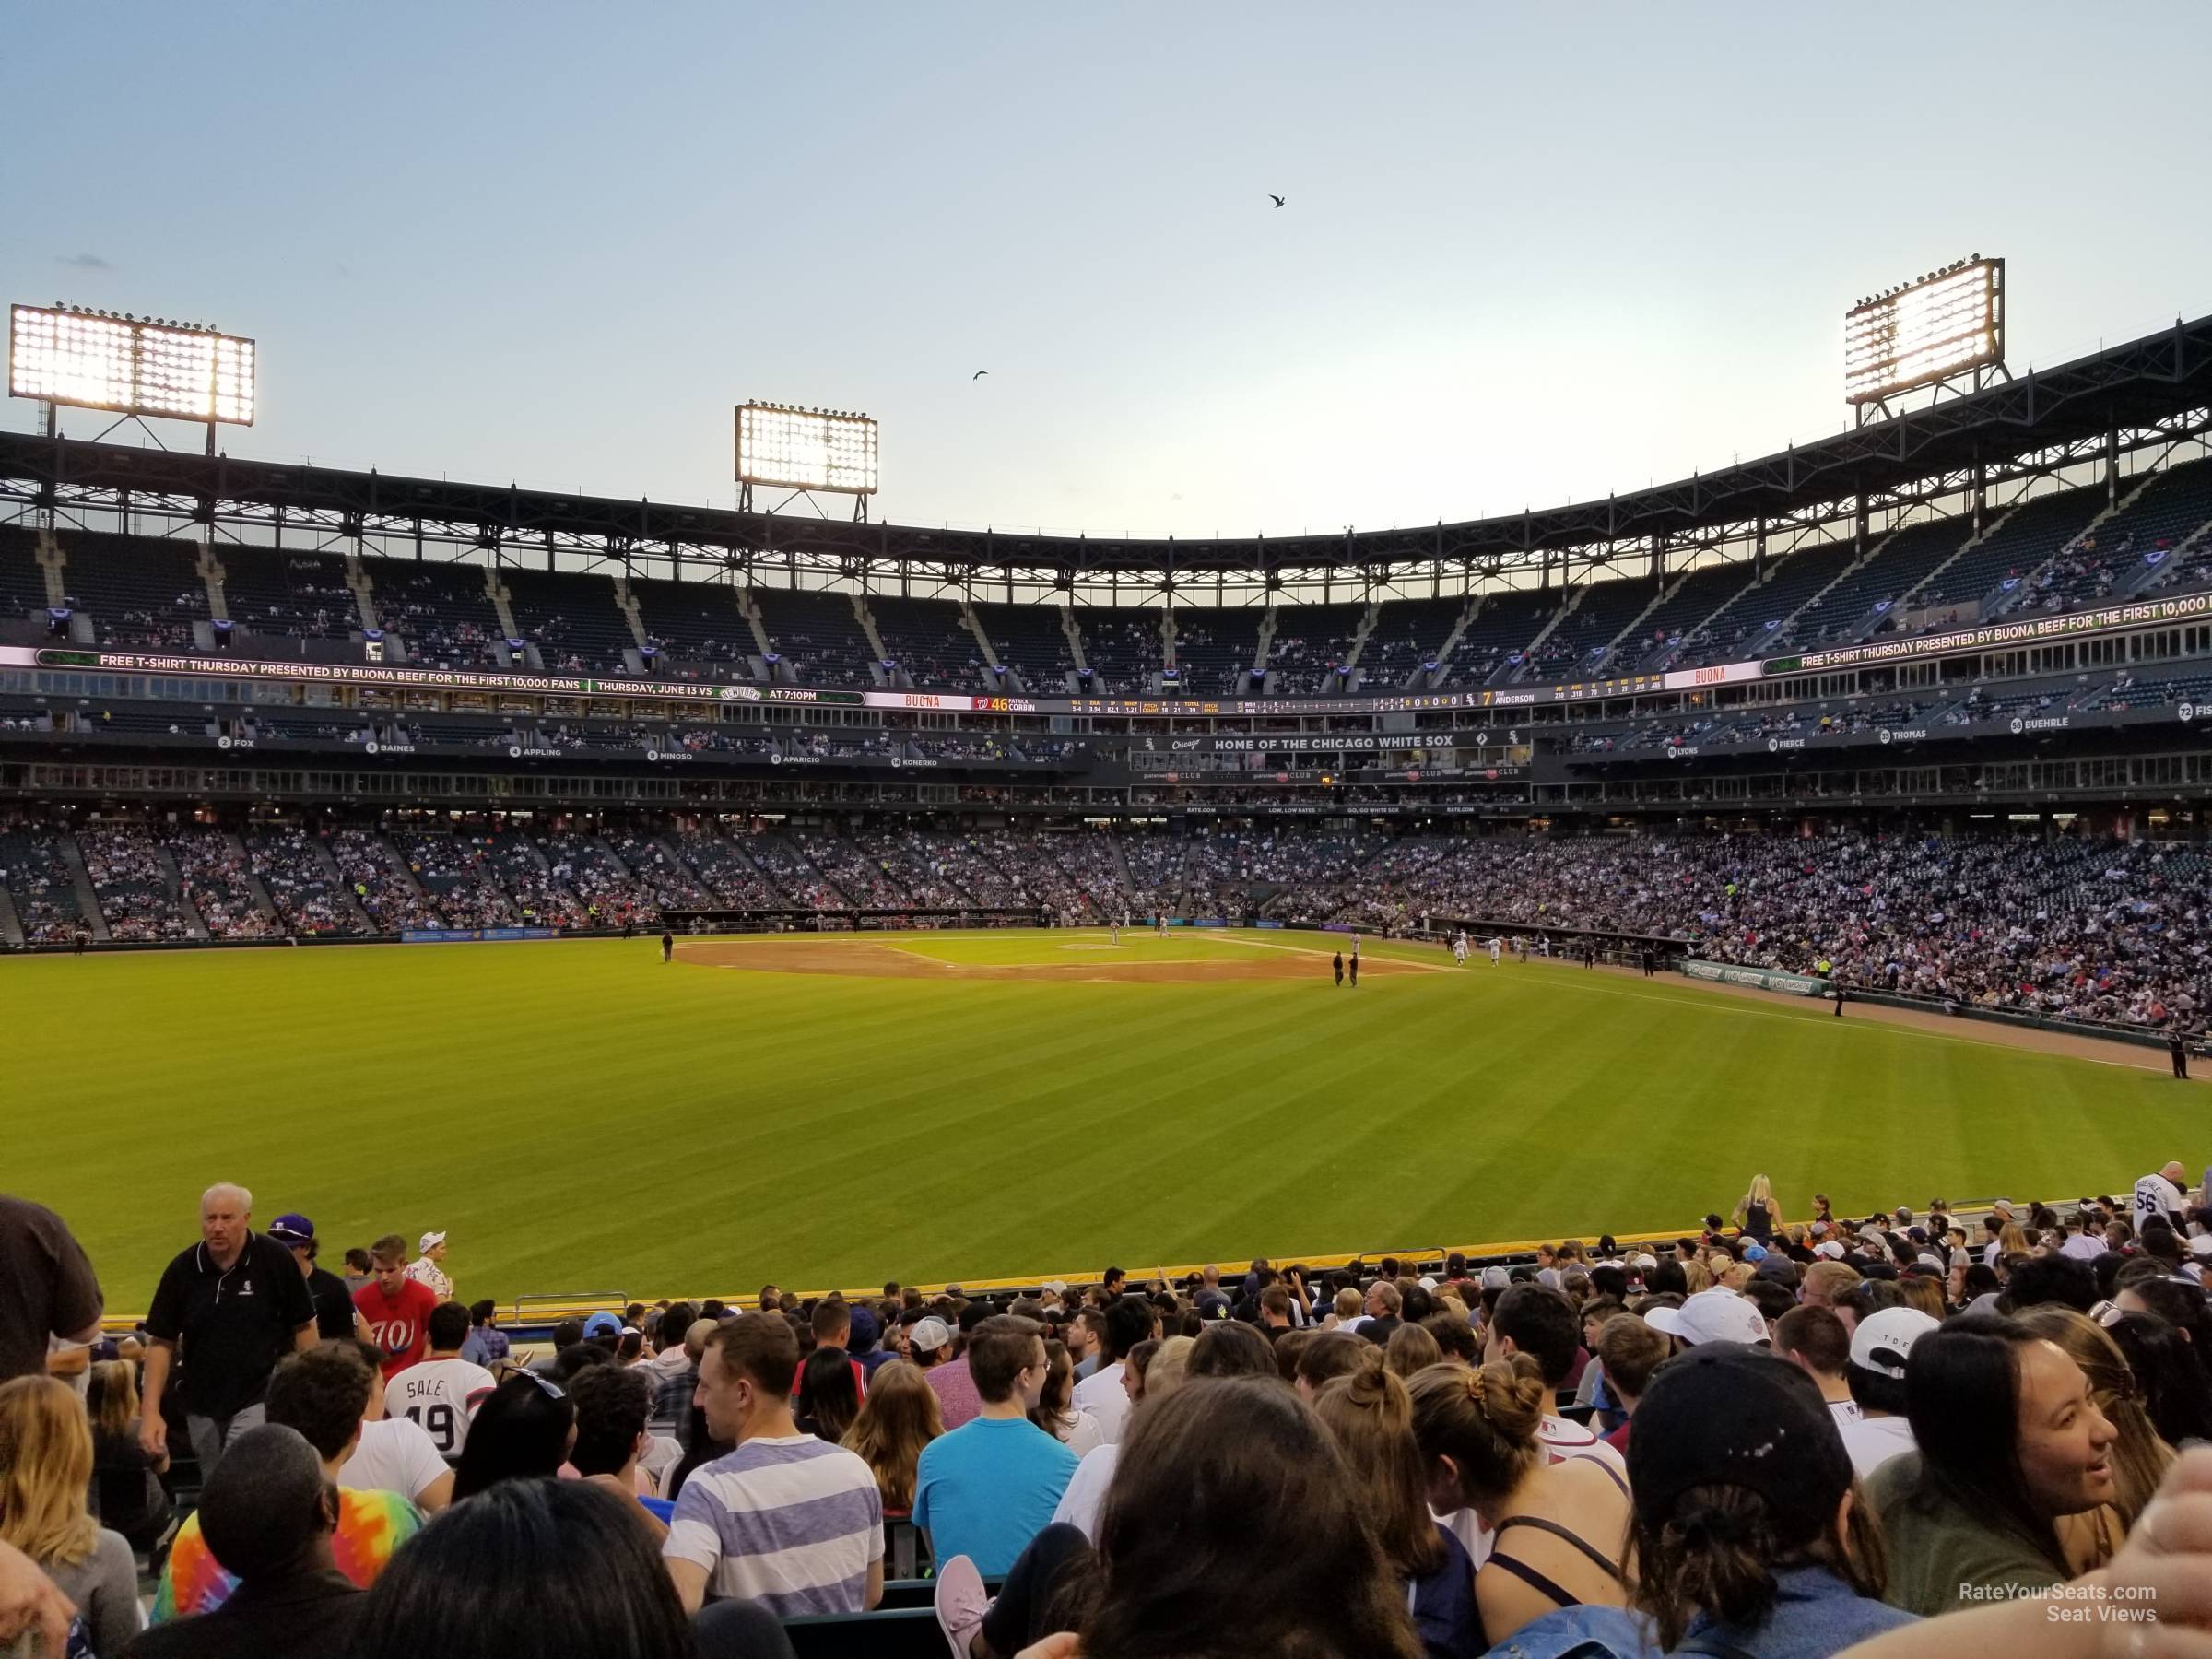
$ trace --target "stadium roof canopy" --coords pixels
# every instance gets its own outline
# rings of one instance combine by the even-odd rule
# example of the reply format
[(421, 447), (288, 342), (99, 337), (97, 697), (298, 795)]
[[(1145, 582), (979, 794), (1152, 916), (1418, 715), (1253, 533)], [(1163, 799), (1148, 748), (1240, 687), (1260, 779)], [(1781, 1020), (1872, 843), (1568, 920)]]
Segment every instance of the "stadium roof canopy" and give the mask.
[(620, 562), (647, 574), (726, 566), (749, 580), (881, 582), (917, 573), (953, 586), (1203, 588), (1220, 579), (1292, 588), (1321, 581), (1405, 585), (1433, 573), (1451, 582), (1608, 566), (1661, 553), (1670, 566), (1700, 550), (1747, 547), (1754, 536), (1903, 511), (1971, 489), (2093, 465), (2212, 429), (2212, 316), (1714, 473), (1596, 500), (1435, 526), (1313, 535), (1183, 540), (1043, 535), (833, 521), (275, 464), (16, 433), (0, 434), (0, 503), (54, 509), (56, 524), (105, 527), (126, 504), (135, 525), (198, 524), (241, 540), (268, 541), (272, 528), (302, 550), (363, 539), (374, 552), (398, 542), (550, 567)]

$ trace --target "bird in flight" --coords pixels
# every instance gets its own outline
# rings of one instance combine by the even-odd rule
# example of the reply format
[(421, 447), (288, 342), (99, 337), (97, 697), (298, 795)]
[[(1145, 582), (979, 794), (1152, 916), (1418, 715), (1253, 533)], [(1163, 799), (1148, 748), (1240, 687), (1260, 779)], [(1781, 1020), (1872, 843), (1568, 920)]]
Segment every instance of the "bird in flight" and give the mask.
[(1269, 193), (1271, 200), (1275, 207), (1279, 209), (1285, 206), (1285, 196)]
[(982, 378), (988, 374), (989, 371), (979, 371), (971, 375), (971, 380)]

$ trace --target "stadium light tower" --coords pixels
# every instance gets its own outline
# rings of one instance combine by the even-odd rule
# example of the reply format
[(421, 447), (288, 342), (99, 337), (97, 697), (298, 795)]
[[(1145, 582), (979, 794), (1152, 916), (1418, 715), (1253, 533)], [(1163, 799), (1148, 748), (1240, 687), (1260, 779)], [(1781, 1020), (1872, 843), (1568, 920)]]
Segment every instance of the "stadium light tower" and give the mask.
[(736, 478), (740, 486), (740, 512), (752, 512), (754, 486), (791, 490), (778, 508), (803, 495), (826, 518), (812, 498), (817, 493), (852, 495), (855, 522), (866, 522), (868, 499), (877, 491), (878, 481), (877, 422), (866, 415), (749, 401), (736, 407)]
[(253, 425), (255, 415), (255, 342), (200, 324), (159, 321), (58, 303), (48, 308), (17, 303), (10, 308), (9, 394), (45, 402), (47, 435), (54, 433), (57, 406), (65, 405), (113, 413), (119, 418), (100, 434), (100, 439), (126, 420), (159, 418), (199, 422), (206, 426), (206, 454), (215, 455), (218, 424)]
[(2011, 378), (2005, 365), (2005, 261), (1974, 255), (1859, 301), (1845, 314), (1845, 399), (1855, 407), (1857, 424), (1891, 415), (1888, 399), (1921, 387), (1934, 387), (1938, 397), (1946, 391), (1980, 390), (1995, 380)]

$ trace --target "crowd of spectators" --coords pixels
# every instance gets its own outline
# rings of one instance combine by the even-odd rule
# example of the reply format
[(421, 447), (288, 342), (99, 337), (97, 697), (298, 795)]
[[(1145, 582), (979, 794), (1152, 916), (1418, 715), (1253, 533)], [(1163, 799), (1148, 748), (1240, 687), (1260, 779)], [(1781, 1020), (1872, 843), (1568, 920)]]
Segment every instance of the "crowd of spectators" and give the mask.
[(355, 935), (375, 931), (364, 913), (349, 899), (328, 852), (318, 837), (299, 827), (272, 827), (249, 831), (244, 838), (251, 870), (270, 896), (288, 931), (298, 935)]
[(586, 927), (620, 927), (650, 923), (657, 913), (652, 885), (637, 878), (594, 836), (566, 830), (539, 838), (538, 844), (547, 861), (551, 879), (582, 904)]
[[(724, 833), (699, 826), (677, 830), (673, 849), (642, 829), (614, 829), (615, 849), (588, 832), (428, 833), (341, 828), (316, 841), (299, 830), (253, 830), (242, 865), (219, 832), (195, 828), (167, 837), (192, 903), (218, 937), (341, 932), (375, 931), (448, 926), (654, 927), (662, 910), (711, 902), (735, 909), (1042, 909), (1067, 922), (1176, 913), (1270, 916), (1406, 933), (1452, 921), (1530, 932), (1663, 936), (1708, 959), (1830, 977), (1840, 983), (1952, 1005), (2136, 1027), (2195, 1029), (2204, 1019), (2202, 980), (2212, 944), (2206, 857), (2188, 845), (2075, 836), (1947, 836), (1924, 832), (1549, 836), (1401, 835), (1331, 823), (1213, 822), (1189, 832), (1049, 833), (1012, 828), (928, 829), (861, 821)], [(79, 831), (79, 843), (111, 931), (123, 939), (182, 937), (186, 914), (160, 868), (159, 841), (144, 828), (106, 825)], [(29, 825), (0, 841), (0, 874), (31, 943), (66, 942), (76, 932), (76, 889), (56, 832)], [(277, 917), (262, 914), (248, 894), (248, 868), (268, 891)], [(342, 875), (335, 884), (317, 853), (326, 848)]]
[(287, 556), (283, 562), (282, 578), (287, 597), (240, 603), (239, 585), (234, 580), (229, 588), (233, 620), (253, 633), (319, 638), (343, 637), (359, 627), (359, 605), (353, 591), (342, 579), (342, 568), (324, 557)]
[(379, 932), (394, 933), (409, 930), (435, 930), (448, 925), (439, 908), (403, 869), (383, 840), (373, 831), (350, 828), (335, 830), (327, 839), (327, 847), (355, 900)]
[(740, 909), (782, 909), (791, 901), (775, 887), (747, 850), (748, 844), (757, 842), (764, 832), (752, 828), (738, 835), (726, 835), (705, 826), (694, 825), (677, 829), (673, 842), (683, 862), (722, 907)]
[(912, 902), (880, 858), (874, 858), (848, 838), (823, 825), (794, 830), (791, 837), (804, 860), (857, 909), (904, 909)]
[(190, 935), (185, 918), (161, 865), (157, 838), (142, 825), (89, 825), (77, 830), (76, 841), (112, 939), (131, 942), (184, 939)]
[(1814, 839), (1758, 835), (1400, 841), (1358, 874), (1335, 918), (1371, 926), (1418, 926), (1425, 915), (1523, 926), (1671, 936), (1712, 960), (1831, 975), (1845, 985), (1888, 990), (1960, 1005), (2137, 1026), (2198, 1025), (2212, 912), (2204, 900), (2206, 859), (2188, 846), (2078, 838), (1876, 836), (1840, 831)]
[[(870, 1620), (899, 1558), (956, 1659), (1220, 1653), (1646, 1659), (1678, 1653), (1897, 1659), (2190, 1652), (2212, 1624), (2212, 1453), (2188, 1448), (2212, 1435), (2212, 1211), (2175, 1161), (2116, 1198), (1841, 1215), (1818, 1194), (1790, 1206), (1762, 1175), (1678, 1237), (1549, 1243), (1514, 1255), (1277, 1264), (971, 1294), (886, 1284), (880, 1293), (638, 1302), (561, 1324), (542, 1353), (513, 1347), (491, 1303), (457, 1301), (442, 1231), (377, 1239), (350, 1283), (319, 1266), (315, 1223), (291, 1212), (257, 1230), (251, 1193), (218, 1182), (135, 1330), (105, 1336), (97, 1269), (53, 1211), (0, 1198), (0, 1635), (95, 1659), (233, 1655), (498, 1659), (558, 1614), (558, 1640), (518, 1651), (692, 1659), (793, 1655), (797, 1620), (848, 1619), (854, 1641), (893, 1643), (910, 1614)], [(2142, 1606), (2141, 1641), (2054, 1614), (2098, 1604)]]
[(72, 939), (87, 924), (76, 892), (75, 878), (55, 832), (27, 827), (0, 837), (0, 877), (14, 903), (28, 944), (59, 944)]
[(179, 871), (184, 895), (213, 939), (250, 939), (279, 937), (285, 929), (277, 914), (253, 895), (249, 859), (228, 834), (211, 829), (196, 828), (171, 832), (165, 839)]
[(489, 857), (489, 836), (445, 832), (401, 832), (392, 840), (418, 884), (429, 893), (450, 927), (470, 929), (515, 925), (517, 918), (512, 903), (493, 873)]
[[(472, 593), (467, 607), (454, 606), (455, 591), (445, 571), (421, 571), (393, 574), (379, 572), (378, 612), (384, 629), (405, 640), (411, 659), (479, 667), (494, 666), (491, 629), (477, 618), (454, 613), (459, 608), (488, 607), (488, 600)], [(465, 582), (467, 573), (456, 573)]]
[(506, 888), (524, 926), (571, 928), (583, 926), (585, 912), (573, 895), (554, 877), (545, 854), (520, 830), (507, 830), (491, 838), (488, 849), (501, 884)]
[(851, 908), (844, 894), (783, 833), (763, 832), (749, 837), (744, 846), (777, 896), (777, 902), (799, 909), (828, 910)]

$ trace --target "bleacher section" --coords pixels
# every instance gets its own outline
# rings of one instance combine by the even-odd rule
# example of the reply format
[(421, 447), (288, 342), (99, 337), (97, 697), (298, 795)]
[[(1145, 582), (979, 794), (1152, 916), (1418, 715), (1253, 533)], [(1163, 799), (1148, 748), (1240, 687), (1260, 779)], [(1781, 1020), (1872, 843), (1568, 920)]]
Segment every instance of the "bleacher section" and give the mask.
[(546, 671), (618, 675), (629, 672), (624, 653), (635, 645), (628, 619), (618, 604), (612, 578), (598, 573), (559, 574), (510, 568), (501, 571), (512, 616), (523, 638), (537, 647)]
[(1915, 580), (1958, 550), (1971, 535), (1971, 520), (1946, 519), (1911, 525), (1882, 541), (1875, 553), (1818, 596), (1767, 645), (1771, 651), (1794, 647), (1809, 649), (1841, 643), (1869, 621), (1868, 614), (1877, 604), (1894, 603)]
[(757, 587), (752, 593), (773, 646), (804, 682), (818, 686), (865, 687), (874, 683), (870, 668), (872, 653), (848, 593)]
[(96, 825), (80, 830), (76, 837), (112, 940), (123, 941), (180, 940), (190, 936), (182, 908), (160, 865), (156, 838), (144, 827), (126, 825)]
[(727, 908), (752, 909), (783, 908), (793, 903), (768, 877), (753, 861), (747, 848), (761, 838), (748, 833), (740, 837), (727, 837), (708, 827), (682, 830), (672, 841), (687, 866), (715, 901)]
[[(2110, 499), (2101, 485), (2074, 488), (1989, 512), (1990, 535), (1961, 553), (1971, 529), (1963, 516), (1925, 522), (1874, 540), (1875, 553), (1855, 569), (1851, 543), (1806, 547), (1775, 559), (1762, 585), (1741, 561), (1697, 569), (1654, 606), (1646, 576), (1610, 577), (1578, 589), (1500, 590), (1486, 594), (1449, 662), (1444, 683), (1458, 687), (1624, 675), (1827, 646), (1902, 626), (1944, 627), (1966, 615), (2047, 614), (2132, 595), (2180, 593), (2212, 581), (2212, 458), (2170, 464), (2132, 504), (2070, 547)], [(103, 642), (190, 653), (208, 608), (194, 543), (63, 531), (64, 589)], [(478, 563), (372, 558), (363, 560), (382, 625), (422, 665), (492, 668), (504, 630)], [(218, 544), (225, 608), (247, 636), (343, 641), (360, 630), (359, 606), (339, 556)], [(623, 675), (636, 638), (605, 573), (502, 567), (514, 627), (550, 672)], [(661, 674), (749, 680), (760, 645), (727, 583), (638, 578), (629, 584)], [(868, 688), (883, 671), (846, 592), (764, 586), (752, 592), (774, 651), (802, 686)], [(994, 687), (956, 599), (868, 595), (882, 648), (922, 689), (985, 690)], [(1267, 663), (1278, 696), (1331, 690), (1370, 607), (1357, 600), (1316, 605), (1277, 603)], [(1247, 690), (1265, 607), (1176, 606), (1176, 653), (1184, 688), (1212, 697)], [(1359, 660), (1365, 690), (1402, 688), (1450, 638), (1470, 599), (1453, 595), (1382, 602)], [(1080, 605), (1075, 608), (1096, 691), (1145, 692), (1164, 663), (1158, 606)], [(1053, 600), (975, 603), (997, 655), (1036, 694), (1065, 692), (1074, 660)], [(0, 525), (0, 622), (41, 618), (47, 595), (32, 532)], [(1535, 644), (1572, 592), (1582, 599)]]
[(1706, 566), (1692, 571), (1638, 624), (1633, 637), (1620, 642), (1615, 653), (1615, 669), (1623, 674), (1650, 671), (1664, 664), (1700, 624), (1732, 601), (1751, 579), (1749, 568), (1740, 563)]
[(223, 586), (228, 619), (249, 633), (268, 637), (345, 639), (361, 628), (357, 602), (347, 582), (344, 560), (334, 556), (277, 551), (238, 546), (221, 546), (216, 553), (225, 573)]
[(2019, 613), (2052, 613), (2100, 605), (2139, 590), (2175, 550), (2212, 520), (2212, 461), (2199, 461), (2173, 467), (2155, 478), (2136, 500), (2034, 577), (2027, 595), (2013, 607)]
[(276, 915), (253, 897), (246, 856), (235, 848), (231, 836), (212, 829), (195, 827), (170, 830), (163, 838), (178, 867), (184, 896), (212, 938), (222, 940), (276, 937), (284, 931)]
[(584, 906), (586, 926), (606, 927), (627, 925), (647, 918), (653, 903), (648, 885), (633, 877), (599, 837), (581, 832), (563, 832), (539, 837), (537, 844), (549, 863), (552, 878)]
[(973, 607), (1002, 665), (1013, 670), (1033, 694), (1061, 695), (1074, 665), (1056, 605), (979, 603)]
[(509, 831), (491, 838), (487, 850), (502, 884), (511, 895), (526, 925), (572, 927), (583, 925), (584, 911), (571, 893), (552, 877), (543, 855), (521, 831)]
[(391, 840), (416, 878), (429, 894), (450, 926), (460, 928), (514, 926), (520, 921), (517, 911), (497, 878), (488, 855), (489, 837), (437, 832), (433, 833), (395, 833)]
[(1447, 686), (1479, 686), (1512, 663), (1512, 657), (1534, 638), (1560, 601), (1557, 590), (1528, 589), (1497, 592), (1487, 595), (1476, 618), (1468, 626), (1447, 665)]
[(649, 639), (667, 660), (663, 665), (675, 674), (691, 675), (698, 665), (711, 665), (725, 678), (751, 679), (749, 660), (758, 650), (749, 624), (739, 609), (735, 590), (718, 582), (633, 578), (629, 587)]
[(1342, 665), (1368, 607), (1364, 604), (1278, 605), (1267, 668), (1278, 677), (1277, 686), (1289, 692), (1314, 692), (1332, 669)]
[(982, 658), (976, 641), (962, 621), (958, 601), (947, 599), (918, 599), (877, 594), (868, 595), (867, 604), (886, 650), (920, 688), (976, 691), (985, 688), (980, 672)]
[(754, 834), (745, 844), (745, 850), (781, 893), (782, 904), (799, 908), (830, 909), (851, 908), (845, 896), (801, 853), (794, 841), (778, 833), (763, 831)]
[(382, 837), (366, 830), (347, 829), (335, 831), (326, 843), (343, 878), (352, 890), (357, 901), (381, 932), (397, 932), (413, 929), (437, 929), (446, 925), (445, 918), (434, 901), (418, 888), (393, 862)]
[(252, 871), (262, 881), (289, 931), (302, 935), (355, 935), (374, 931), (365, 916), (348, 901), (345, 887), (324, 860), (323, 843), (306, 830), (295, 828), (272, 828), (251, 832), (244, 838)]
[(2107, 505), (2102, 489), (2077, 489), (2036, 498), (2015, 510), (1980, 545), (1963, 553), (1954, 563), (1909, 594), (1904, 609), (1914, 610), (1944, 605), (1983, 600), (2006, 581), (2021, 582), (2088, 524)]
[(93, 615), (100, 642), (124, 649), (188, 650), (194, 648), (194, 622), (209, 620), (206, 586), (197, 571), (198, 549), (192, 544), (137, 537), (102, 536), (76, 538), (70, 541), (63, 577), (71, 606)]
[(1853, 547), (1846, 543), (1800, 549), (1773, 564), (1767, 582), (1739, 590), (1729, 603), (1700, 625), (1674, 660), (1674, 666), (1682, 667), (1741, 660), (1764, 654), (1792, 614), (1848, 569), (1856, 555)]
[(1162, 666), (1161, 611), (1153, 607), (1111, 607), (1077, 606), (1076, 615), (1087, 658), (1094, 676), (1093, 689), (1116, 694), (1142, 694), (1150, 688), (1150, 677)]
[(901, 886), (868, 857), (854, 842), (826, 826), (794, 828), (788, 832), (801, 857), (859, 909), (899, 908), (910, 902)]
[(36, 830), (0, 834), (0, 885), (7, 889), (29, 943), (63, 943), (72, 936), (85, 924), (85, 915), (58, 836)]
[(1424, 662), (1432, 661), (1468, 603), (1462, 597), (1383, 601), (1362, 653), (1360, 665), (1362, 687), (1371, 691), (1402, 688)]
[(46, 606), (44, 577), (37, 563), (35, 535), (18, 526), (0, 526), (0, 621), (15, 621), (29, 616), (42, 616)]
[(1250, 672), (1254, 665), (1265, 609), (1259, 606), (1222, 607), (1181, 606), (1175, 610), (1176, 651), (1181, 689), (1193, 694), (1243, 694), (1251, 688)]
[(363, 560), (382, 627), (405, 641), (412, 662), (480, 669), (498, 665), (491, 645), (502, 634), (498, 614), (486, 590), (484, 568), (471, 564), (438, 564), (385, 559)]
[(1610, 654), (1607, 648), (1623, 629), (1652, 603), (1655, 591), (1649, 577), (1621, 577), (1594, 584), (1575, 609), (1567, 615), (1534, 652), (1525, 677), (1533, 680), (1585, 679), (1602, 673)]

